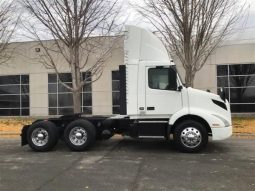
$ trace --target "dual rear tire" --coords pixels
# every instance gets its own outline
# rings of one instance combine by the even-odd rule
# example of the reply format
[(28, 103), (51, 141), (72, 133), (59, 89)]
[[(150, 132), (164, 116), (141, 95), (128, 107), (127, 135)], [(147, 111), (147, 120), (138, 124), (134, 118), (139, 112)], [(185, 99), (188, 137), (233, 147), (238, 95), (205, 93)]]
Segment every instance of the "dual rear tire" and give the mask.
[(34, 151), (43, 152), (49, 151), (52, 150), (57, 143), (59, 138), (59, 130), (55, 125), (55, 124), (49, 121), (40, 121), (32, 124), (29, 128), (27, 132), (27, 140), (29, 145)]
[[(30, 126), (27, 132), (27, 138), (29, 146), (35, 151), (44, 152), (52, 150), (57, 143), (60, 137), (61, 133), (59, 128), (53, 123), (49, 121), (42, 121), (34, 123)], [(68, 147), (73, 151), (83, 151), (88, 149), (94, 144), (96, 137), (96, 130), (93, 124), (88, 121), (84, 120), (76, 120), (69, 123), (65, 129), (64, 134), (64, 140)]]
[(73, 151), (84, 151), (88, 149), (95, 143), (96, 137), (96, 131), (94, 125), (88, 121), (84, 120), (76, 120), (67, 125), (66, 129), (65, 127), (64, 135), (64, 139), (68, 147)]

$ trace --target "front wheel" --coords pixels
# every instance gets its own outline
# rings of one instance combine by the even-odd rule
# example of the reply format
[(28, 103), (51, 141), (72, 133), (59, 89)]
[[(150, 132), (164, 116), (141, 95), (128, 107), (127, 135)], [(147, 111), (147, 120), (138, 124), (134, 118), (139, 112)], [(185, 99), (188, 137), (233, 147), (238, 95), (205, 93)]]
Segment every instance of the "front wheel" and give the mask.
[(177, 149), (183, 152), (198, 152), (205, 148), (208, 142), (208, 133), (206, 129), (201, 123), (191, 120), (187, 121), (185, 121), (181, 123), (175, 128), (174, 135), (174, 142)]

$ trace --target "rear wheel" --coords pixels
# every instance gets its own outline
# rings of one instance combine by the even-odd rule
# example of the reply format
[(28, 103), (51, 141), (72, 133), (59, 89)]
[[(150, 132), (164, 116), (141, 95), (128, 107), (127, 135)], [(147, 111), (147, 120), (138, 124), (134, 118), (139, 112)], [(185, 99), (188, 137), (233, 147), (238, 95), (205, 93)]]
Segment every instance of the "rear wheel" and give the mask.
[(178, 150), (185, 152), (198, 152), (205, 148), (208, 142), (208, 133), (206, 129), (201, 123), (191, 120), (187, 121), (185, 121), (181, 123), (175, 128), (174, 135), (174, 143)]
[(64, 132), (64, 139), (68, 147), (73, 151), (82, 151), (86, 150), (91, 146), (92, 146), (95, 141), (96, 137), (96, 130), (93, 124), (88, 121), (84, 120), (76, 120), (67, 125), (67, 126)]
[(55, 124), (49, 121), (41, 121), (35, 123), (30, 126), (27, 132), (27, 136), (29, 145), (33, 150), (42, 152), (49, 151), (57, 144), (58, 140), (59, 133), (58, 129), (55, 125)]

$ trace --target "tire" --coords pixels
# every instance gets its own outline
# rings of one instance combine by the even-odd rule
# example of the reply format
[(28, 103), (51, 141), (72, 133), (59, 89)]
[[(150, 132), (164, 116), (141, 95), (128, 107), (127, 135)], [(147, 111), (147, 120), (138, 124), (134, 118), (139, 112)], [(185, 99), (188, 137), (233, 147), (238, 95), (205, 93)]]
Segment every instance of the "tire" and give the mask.
[(205, 148), (208, 142), (208, 133), (205, 127), (200, 123), (192, 120), (188, 120), (181, 123), (176, 126), (174, 133), (174, 143), (177, 149), (181, 151), (182, 152), (193, 153), (198, 152)]
[(57, 144), (59, 136), (59, 132), (58, 129), (55, 124), (49, 121), (40, 121), (35, 123), (30, 126), (27, 132), (27, 140), (29, 145), (34, 151), (43, 152), (49, 151), (53, 149), (53, 147)]
[(69, 148), (73, 151), (84, 151), (90, 148), (94, 143), (96, 139), (96, 130), (93, 124), (88, 121), (84, 120), (76, 120), (68, 124), (64, 132), (64, 138), (65, 142)]

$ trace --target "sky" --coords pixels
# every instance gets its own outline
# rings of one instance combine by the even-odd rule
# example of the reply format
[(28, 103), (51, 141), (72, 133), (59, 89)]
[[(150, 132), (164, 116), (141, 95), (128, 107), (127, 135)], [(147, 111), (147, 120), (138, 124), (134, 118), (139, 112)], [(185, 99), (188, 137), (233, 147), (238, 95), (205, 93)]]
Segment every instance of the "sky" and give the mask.
[[(255, 42), (255, 0), (238, 0), (241, 4), (245, 1), (246, 1), (249, 6), (249, 7), (246, 12), (246, 14), (243, 20), (242, 20), (237, 24), (236, 28), (233, 33), (228, 39), (229, 43), (244, 43)], [(137, 4), (142, 3), (143, 0), (122, 0), (124, 8), (123, 9), (125, 14), (124, 17), (128, 17), (127, 22), (126, 24), (139, 26), (150, 29), (150, 30), (154, 30), (149, 23), (146, 23), (146, 20), (139, 16), (132, 6), (129, 4), (139, 3)], [(20, 34), (18, 38), (14, 41), (20, 41), (29, 40), (23, 36), (22, 32), (19, 32)]]
[[(240, 43), (254, 43), (255, 41), (255, 1), (253, 0), (247, 0), (247, 3), (249, 6), (246, 11), (246, 14), (243, 20), (242, 20), (238, 23), (233, 35), (230, 37), (230, 41), (232, 40), (234, 44), (235, 42)], [(246, 1), (244, 0), (239, 0), (242, 1)]]
[[(236, 26), (234, 30), (232, 35), (227, 39), (229, 45), (229, 43), (234, 43), (232, 44), (239, 43), (250, 43), (250, 42), (254, 43), (255, 41), (255, 0), (239, 0), (240, 4), (241, 3), (247, 2), (246, 3), (248, 7), (246, 11), (245, 10), (245, 15), (242, 20), (239, 21)], [(133, 25), (142, 26), (146, 28), (151, 28), (149, 24), (146, 24), (144, 20), (141, 18), (136, 18), (139, 17), (135, 10), (128, 4), (133, 3), (141, 2), (141, 0), (123, 0), (125, 1), (124, 6), (126, 6), (128, 11), (126, 12), (129, 14), (129, 18), (127, 23)]]

